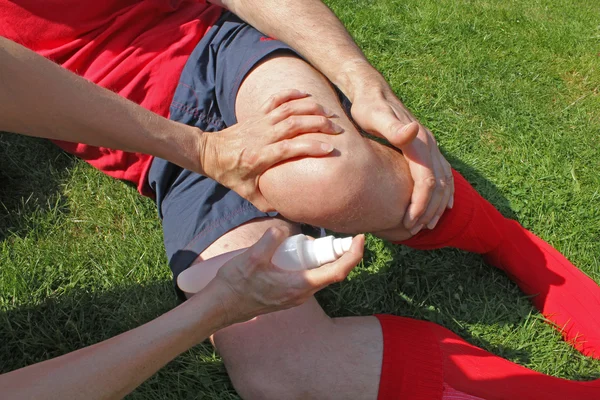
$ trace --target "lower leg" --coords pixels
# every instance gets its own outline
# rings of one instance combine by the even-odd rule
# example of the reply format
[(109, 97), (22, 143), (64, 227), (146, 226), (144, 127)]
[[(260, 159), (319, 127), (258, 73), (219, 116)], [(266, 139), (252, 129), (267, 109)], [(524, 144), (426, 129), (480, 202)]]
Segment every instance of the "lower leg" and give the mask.
[(533, 303), (549, 321), (556, 325), (566, 340), (585, 355), (600, 358), (600, 320), (596, 316), (600, 314), (600, 286), (573, 265), (553, 247), (524, 228), (516, 221), (505, 218), (488, 202), (480, 196), (462, 176), (455, 171), (455, 203), (454, 208), (445, 212), (435, 229), (431, 231), (426, 230), (412, 238), (401, 243), (419, 249), (431, 249), (445, 247), (454, 247), (482, 254), (487, 262), (503, 270), (527, 295), (531, 295)]
[[(340, 399), (374, 399), (377, 395), (382, 353), (381, 328), (375, 317), (363, 317), (331, 319), (324, 312), (314, 298), (301, 306), (292, 309), (258, 317), (250, 321), (232, 326), (217, 332), (212, 339), (223, 359), (235, 388), (244, 399), (294, 399), (317, 398)], [(252, 221), (225, 234), (200, 255), (200, 261), (255, 244), (268, 227), (286, 225), (293, 235), (300, 232), (298, 226), (280, 219), (262, 219)]]

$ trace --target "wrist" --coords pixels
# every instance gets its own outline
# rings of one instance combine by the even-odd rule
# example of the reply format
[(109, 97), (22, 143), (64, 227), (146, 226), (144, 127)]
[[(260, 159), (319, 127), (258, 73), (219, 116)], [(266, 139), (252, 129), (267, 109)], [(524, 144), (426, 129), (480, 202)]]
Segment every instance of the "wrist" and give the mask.
[(185, 313), (187, 321), (192, 321), (188, 335), (192, 340), (194, 345), (201, 342), (207, 337), (224, 328), (231, 325), (227, 312), (226, 305), (222, 300), (221, 288), (217, 285), (213, 284), (214, 279), (210, 283), (199, 292), (191, 297), (180, 306), (186, 310)]
[(181, 166), (187, 169), (204, 175), (204, 161), (207, 143), (207, 134), (199, 129), (198, 128), (181, 124), (178, 124), (180, 127), (182, 138), (181, 145), (178, 154), (183, 157)]
[(169, 125), (165, 128), (167, 133), (162, 144), (162, 149), (157, 150), (158, 156), (174, 163), (188, 170), (203, 174), (203, 153), (206, 147), (206, 133), (197, 128), (169, 120)]
[(365, 59), (359, 60), (351, 60), (344, 63), (343, 65), (336, 84), (348, 98), (353, 103), (356, 97), (366, 92), (379, 91), (384, 92), (389, 86), (382, 75)]

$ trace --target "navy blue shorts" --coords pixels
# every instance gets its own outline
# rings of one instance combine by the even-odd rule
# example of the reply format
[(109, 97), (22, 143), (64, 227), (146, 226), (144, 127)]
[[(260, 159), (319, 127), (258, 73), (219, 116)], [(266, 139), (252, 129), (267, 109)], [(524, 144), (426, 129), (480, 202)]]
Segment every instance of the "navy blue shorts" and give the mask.
[[(170, 109), (171, 119), (197, 127), (204, 131), (219, 131), (236, 123), (235, 104), (237, 94), (244, 77), (262, 60), (274, 53), (297, 54), (284, 43), (268, 38), (230, 13), (225, 13), (198, 44), (184, 67)], [(264, 213), (234, 192), (211, 179), (180, 167), (160, 158), (154, 158), (149, 173), (149, 184), (156, 194), (156, 201), (164, 232), (164, 241), (169, 262), (175, 279), (184, 270), (208, 247), (217, 239), (229, 231), (253, 219), (277, 216), (276, 212)]]

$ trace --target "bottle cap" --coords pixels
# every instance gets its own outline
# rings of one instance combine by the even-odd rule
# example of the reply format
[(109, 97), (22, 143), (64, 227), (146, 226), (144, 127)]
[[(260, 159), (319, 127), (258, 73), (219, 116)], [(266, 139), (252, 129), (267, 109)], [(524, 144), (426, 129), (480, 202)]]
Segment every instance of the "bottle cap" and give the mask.
[(338, 256), (340, 256), (351, 248), (353, 238), (351, 237), (347, 237), (345, 238), (338, 238), (334, 239), (333, 244), (334, 246), (334, 250)]
[(327, 237), (315, 239), (313, 242), (313, 251), (316, 259), (317, 259), (319, 266), (337, 260), (345, 252), (349, 250), (353, 239), (350, 237), (339, 239), (332, 236), (327, 236)]

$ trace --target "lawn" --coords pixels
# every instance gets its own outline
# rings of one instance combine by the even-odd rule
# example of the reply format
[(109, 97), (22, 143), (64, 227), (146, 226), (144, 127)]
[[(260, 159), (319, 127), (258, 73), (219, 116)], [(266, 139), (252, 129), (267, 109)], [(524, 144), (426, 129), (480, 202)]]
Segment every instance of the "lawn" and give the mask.
[[(600, 283), (600, 53), (600, 3), (588, 0), (403, 0), (353, 1), (331, 0), (327, 2), (341, 18), (374, 65), (381, 70), (408, 107), (434, 132), (448, 160), (487, 198), (501, 210), (552, 244), (595, 280)], [(101, 341), (156, 317), (177, 304), (162, 242), (161, 228), (153, 202), (138, 195), (133, 187), (110, 179), (44, 141), (0, 133), (0, 365), (2, 373)], [(600, 378), (600, 362), (585, 358), (572, 350), (532, 307), (516, 285), (477, 256), (454, 250), (419, 252), (368, 237), (365, 259), (346, 281), (320, 292), (317, 298), (332, 317), (389, 313), (434, 321), (449, 328), (476, 345), (540, 372), (571, 379)], [(159, 399), (237, 399), (220, 359), (207, 342), (181, 355), (132, 394), (130, 398)]]

